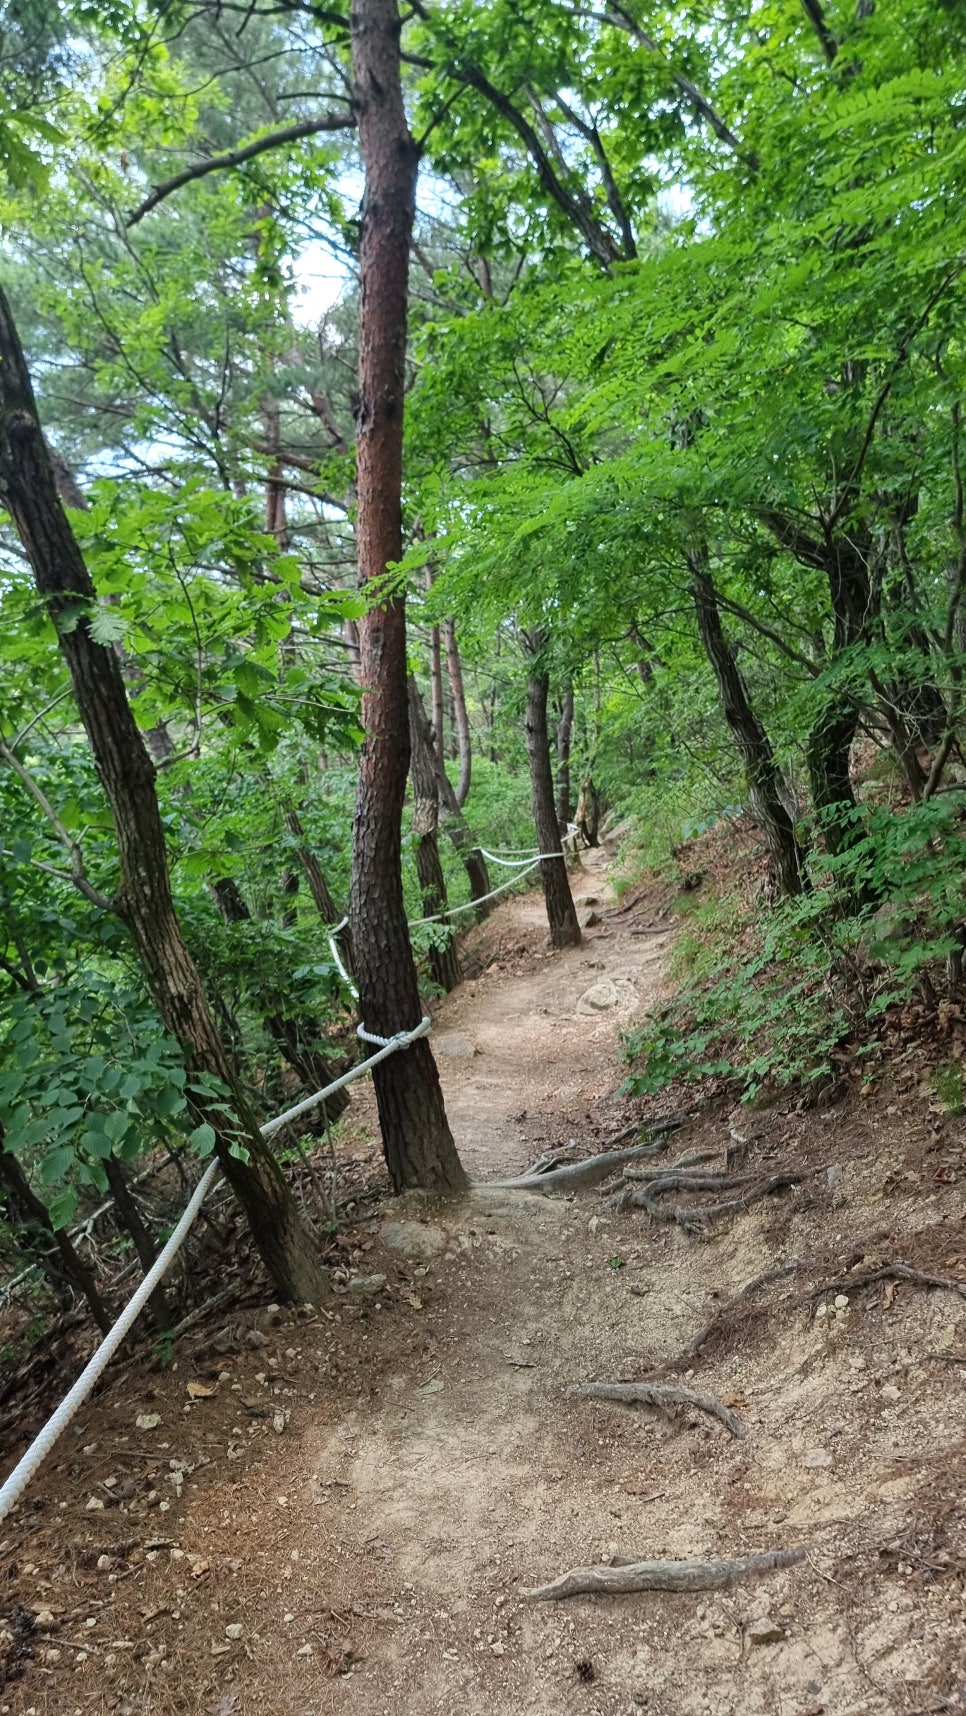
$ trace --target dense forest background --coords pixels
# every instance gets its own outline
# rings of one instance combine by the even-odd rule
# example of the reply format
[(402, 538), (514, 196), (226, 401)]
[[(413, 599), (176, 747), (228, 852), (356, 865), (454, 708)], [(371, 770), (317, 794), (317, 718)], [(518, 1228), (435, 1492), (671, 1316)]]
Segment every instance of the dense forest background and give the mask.
[[(699, 908), (681, 999), (627, 1039), (632, 1089), (649, 1092), (678, 1075), (734, 1079), (747, 1096), (778, 1080), (822, 1093), (903, 1014), (931, 1042), (960, 1018), (966, 925), (963, 879), (966, 494), (963, 475), (966, 17), (957, 2), (586, 4), (547, 0), (405, 6), (367, 0), (353, 15), (306, 0), (191, 0), (164, 6), (17, 0), (0, 21), (2, 369), (0, 596), (0, 1119), (6, 1265), (65, 1303), (79, 1290), (102, 1324), (106, 1307), (70, 1226), (109, 1194), (120, 1216), (118, 1247), (151, 1258), (164, 1220), (131, 1188), (146, 1164), (218, 1153), (253, 1221), (272, 1215), (263, 1253), (281, 1290), (307, 1298), (319, 1274), (258, 1121), (329, 1080), (355, 1053), (354, 970), (370, 1030), (391, 1033), (419, 1016), (393, 894), (398, 873), (424, 1000), (460, 981), (457, 914), (508, 878), (498, 861), (539, 850), (553, 944), (580, 937), (559, 842), (572, 822), (593, 842), (605, 813), (643, 864), (674, 869), (682, 842), (739, 814), (754, 820), (763, 856), (757, 889)], [(459, 1184), (424, 1042), (378, 1092), (393, 1184)], [(402, 400), (371, 366), (389, 351), (406, 395), (401, 480), (370, 451), (375, 419), (402, 433)], [(22, 425), (32, 414), (22, 343), (44, 438), (25, 458)], [(115, 699), (100, 753), (88, 695)], [(384, 321), (390, 288), (407, 318), (405, 342)], [(142, 799), (128, 823), (122, 801), (133, 780)], [(398, 508), (376, 543), (379, 507)]]

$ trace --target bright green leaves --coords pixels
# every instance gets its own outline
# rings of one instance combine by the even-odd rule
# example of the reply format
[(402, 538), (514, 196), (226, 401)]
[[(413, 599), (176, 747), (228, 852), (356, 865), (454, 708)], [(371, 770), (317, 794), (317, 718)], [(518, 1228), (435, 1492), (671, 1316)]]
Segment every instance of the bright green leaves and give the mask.
[(51, 991), (7, 1000), (5, 1010), (9, 1028), (0, 1058), (0, 1118), (6, 1147), (35, 1169), (41, 1186), (57, 1194), (50, 1208), (55, 1227), (69, 1221), (85, 1186), (102, 1193), (107, 1185), (102, 1164), (110, 1155), (130, 1162), (166, 1141), (179, 1142), (187, 1109), (186, 1079), (180, 1051), (162, 1032), (137, 990), (123, 990), (108, 975), (78, 974)]

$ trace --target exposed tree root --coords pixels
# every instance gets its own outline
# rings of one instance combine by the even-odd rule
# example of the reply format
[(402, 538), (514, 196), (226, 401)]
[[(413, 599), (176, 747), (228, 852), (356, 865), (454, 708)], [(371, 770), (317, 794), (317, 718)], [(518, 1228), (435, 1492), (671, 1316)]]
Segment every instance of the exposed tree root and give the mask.
[(719, 1420), (734, 1437), (744, 1440), (748, 1435), (748, 1429), (739, 1417), (727, 1406), (715, 1397), (704, 1393), (672, 1385), (642, 1381), (633, 1383), (590, 1383), (578, 1386), (570, 1392), (583, 1397), (626, 1404), (640, 1404), (653, 1406), (671, 1418), (670, 1408), (681, 1405), (699, 1410)]
[[(821, 1171), (816, 1168), (782, 1172), (763, 1177), (754, 1172), (742, 1174), (702, 1173), (694, 1169), (672, 1168), (631, 1189), (621, 1193), (613, 1208), (643, 1207), (655, 1220), (678, 1223), (690, 1231), (701, 1232), (716, 1217), (747, 1209), (752, 1203), (769, 1194), (784, 1190)], [(740, 1195), (705, 1204), (676, 1204), (665, 1201), (670, 1193), (676, 1191), (715, 1193), (734, 1191)]]
[[(734, 1297), (721, 1306), (714, 1316), (687, 1344), (676, 1357), (668, 1362), (666, 1368), (677, 1369), (691, 1362), (710, 1340), (727, 1327), (732, 1328), (740, 1320), (737, 1316), (760, 1289), (791, 1276), (827, 1265), (828, 1258), (815, 1254), (784, 1262), (751, 1279)], [(780, 1302), (780, 1309), (792, 1309), (829, 1294), (850, 1292), (882, 1280), (907, 1280), (918, 1285), (949, 1290), (966, 1297), (966, 1279), (937, 1276), (897, 1259), (871, 1270), (836, 1276)], [(747, 1315), (751, 1317), (765, 1314), (766, 1307), (748, 1308)]]
[(811, 1289), (792, 1303), (816, 1298), (828, 1293), (845, 1292), (886, 1279), (908, 1280), (920, 1285), (945, 1289), (966, 1297), (966, 1280), (939, 1276), (918, 1269), (902, 1261), (894, 1261), (869, 1271), (834, 1278)]
[(627, 1558), (616, 1558), (612, 1564), (572, 1569), (548, 1585), (523, 1590), (522, 1595), (532, 1600), (554, 1600), (585, 1593), (622, 1594), (644, 1591), (685, 1592), (723, 1589), (746, 1578), (772, 1570), (796, 1565), (805, 1559), (804, 1548), (760, 1553), (732, 1560), (702, 1561), (637, 1561)]
[(670, 1134), (681, 1128), (681, 1121), (671, 1121), (646, 1129), (653, 1142), (629, 1147), (622, 1150), (610, 1150), (582, 1161), (533, 1172), (507, 1180), (480, 1182), (481, 1186), (488, 1189), (525, 1190), (547, 1195), (556, 1191), (582, 1189), (596, 1185), (608, 1177), (615, 1168), (621, 1167), (626, 1163), (657, 1155), (667, 1149)]

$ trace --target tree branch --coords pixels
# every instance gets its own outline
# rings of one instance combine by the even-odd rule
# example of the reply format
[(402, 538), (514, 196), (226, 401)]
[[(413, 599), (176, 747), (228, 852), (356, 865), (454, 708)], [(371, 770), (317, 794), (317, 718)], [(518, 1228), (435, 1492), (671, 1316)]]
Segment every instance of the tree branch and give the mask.
[(266, 152), (323, 132), (353, 129), (357, 121), (352, 114), (329, 113), (317, 119), (302, 121), (267, 134), (242, 147), (201, 160), (153, 188), (148, 197), (131, 212), (124, 224), (129, 228), (138, 223), (161, 202), (186, 184), (216, 171), (232, 169)]
[(685, 75), (675, 70), (658, 44), (620, 4), (612, 3), (605, 12), (590, 14), (608, 24), (631, 35), (636, 42), (665, 61), (673, 81), (703, 119), (709, 124), (715, 135), (741, 158), (755, 174), (759, 171), (759, 162), (756, 153), (744, 149), (739, 139), (717, 112), (710, 102)]
[[(19, 761), (3, 740), (0, 740), (0, 755), (37, 803), (68, 855), (70, 862), (70, 878), (79, 891), (89, 902), (106, 911), (116, 910), (114, 903), (95, 888), (88, 880), (84, 868), (82, 851), (78, 843), (74, 841), (56, 813), (39, 784)], [(41, 866), (56, 874), (62, 874), (49, 866)]]
[(820, 0), (802, 0), (803, 9), (814, 29), (829, 65), (834, 63), (838, 50), (838, 41), (829, 29)]

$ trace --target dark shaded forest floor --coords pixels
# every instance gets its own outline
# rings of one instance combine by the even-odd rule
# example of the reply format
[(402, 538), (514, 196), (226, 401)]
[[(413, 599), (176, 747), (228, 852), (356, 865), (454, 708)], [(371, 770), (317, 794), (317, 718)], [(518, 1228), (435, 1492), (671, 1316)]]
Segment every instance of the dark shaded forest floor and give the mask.
[[(696, 1235), (637, 1210), (609, 1213), (598, 1190), (559, 1200), (482, 1188), (454, 1208), (415, 1199), (359, 1206), (336, 1295), (320, 1310), (228, 1310), (182, 1342), (174, 1366), (123, 1370), (75, 1425), (6, 1529), (0, 1547), (7, 1670), (0, 1715), (171, 1716), (483, 1716), (495, 1711), (548, 1716), (866, 1716), (966, 1709), (966, 1297), (899, 1278), (859, 1281), (899, 1259), (934, 1275), (966, 1278), (962, 1195), (966, 1125), (944, 1114), (914, 1056), (835, 1109), (800, 1113), (791, 1100), (740, 1112), (719, 1099), (686, 1120), (668, 1155), (728, 1150), (750, 1169), (800, 1171), (796, 1186)], [(435, 1010), (440, 1065), (457, 1143), (475, 1179), (503, 1178), (571, 1138), (591, 1151), (632, 1120), (663, 1108), (618, 1098), (617, 1031), (667, 990), (663, 894), (609, 897), (605, 857), (589, 853), (574, 892), (600, 901), (581, 950), (548, 956), (538, 897), (507, 902), (467, 943), (475, 977)], [(525, 1602), (521, 1589), (611, 1555), (715, 1557), (793, 1546), (808, 1550), (803, 1564), (721, 1594), (575, 1598), (557, 1605)], [(751, 1430), (738, 1442), (715, 1420), (683, 1410), (673, 1420), (571, 1397), (575, 1383), (640, 1378), (669, 1362), (750, 1278), (794, 1257), (811, 1261), (749, 1299), (674, 1377), (729, 1402)], [(339, 1149), (354, 1158), (374, 1148), (371, 1092), (356, 1094)]]

